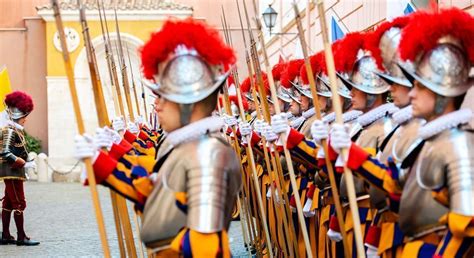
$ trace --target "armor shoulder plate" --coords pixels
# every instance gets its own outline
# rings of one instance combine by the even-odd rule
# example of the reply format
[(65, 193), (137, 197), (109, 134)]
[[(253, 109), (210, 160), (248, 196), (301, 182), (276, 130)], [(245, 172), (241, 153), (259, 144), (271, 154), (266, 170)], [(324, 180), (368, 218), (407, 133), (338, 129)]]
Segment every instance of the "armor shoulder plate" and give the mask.
[(448, 187), (449, 197), (449, 207), (451, 211), (461, 215), (474, 216), (474, 177), (474, 150), (471, 148), (474, 143), (474, 133), (457, 128), (453, 128), (445, 131), (426, 142), (425, 146), (420, 154), (420, 161), (416, 168), (417, 181), (421, 188), (428, 190), (437, 191), (445, 187)]
[(179, 149), (183, 149), (182, 164), (186, 172), (186, 183), (185, 190), (187, 194), (187, 227), (202, 233), (211, 233), (216, 232), (228, 227), (232, 210), (236, 197), (241, 185), (240, 165), (237, 157), (233, 149), (221, 137), (204, 137), (197, 141), (184, 145)]

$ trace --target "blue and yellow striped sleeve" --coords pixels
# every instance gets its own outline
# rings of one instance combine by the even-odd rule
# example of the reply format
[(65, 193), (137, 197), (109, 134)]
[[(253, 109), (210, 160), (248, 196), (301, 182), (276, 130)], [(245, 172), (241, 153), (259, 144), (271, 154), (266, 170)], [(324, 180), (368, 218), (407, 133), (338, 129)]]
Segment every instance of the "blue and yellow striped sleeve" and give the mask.
[(474, 251), (474, 217), (462, 215), (450, 212), (448, 214), (442, 217), (441, 222), (448, 225), (448, 229), (442, 240), (437, 247), (436, 252), (434, 257), (467, 257), (467, 254)]
[(315, 143), (311, 141), (306, 139), (305, 136), (296, 130), (291, 128), (288, 134), (287, 143), (287, 147), (290, 151), (293, 157), (299, 162), (303, 164), (308, 168), (313, 169), (317, 167), (318, 162), (316, 157), (317, 155), (318, 149)]
[(398, 171), (397, 167), (393, 164), (388, 165), (383, 164), (376, 159), (372, 158), (370, 154), (366, 151), (360, 147), (355, 144), (352, 144), (349, 150), (349, 152), (347, 164), (348, 168), (355, 172), (366, 180), (373, 185), (387, 192), (391, 198), (398, 199), (402, 191), (402, 189), (398, 183)]

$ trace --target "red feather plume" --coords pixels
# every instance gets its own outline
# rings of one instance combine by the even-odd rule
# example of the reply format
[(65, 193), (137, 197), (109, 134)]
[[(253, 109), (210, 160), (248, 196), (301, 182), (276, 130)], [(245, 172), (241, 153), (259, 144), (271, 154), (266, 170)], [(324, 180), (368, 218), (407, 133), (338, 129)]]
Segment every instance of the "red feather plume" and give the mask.
[[(238, 99), (236, 95), (230, 95), (229, 98), (230, 102), (235, 104), (238, 108), (239, 106)], [(245, 111), (247, 111), (249, 107), (248, 104), (248, 103), (245, 98), (242, 98), (242, 102), (244, 110)]]
[(468, 58), (471, 64), (474, 64), (474, 17), (468, 13), (457, 8), (451, 8), (449, 9), (444, 9), (437, 13), (419, 12), (415, 13), (412, 19), (402, 32), (402, 38), (400, 44), (400, 56), (402, 60), (409, 60), (414, 61), (421, 53), (429, 51), (436, 46), (439, 39), (445, 36), (451, 36), (459, 40), (467, 53)]
[(282, 73), (283, 73), (287, 66), (287, 64), (285, 63), (277, 63), (272, 69), (272, 74), (275, 81), (279, 81), (281, 77)]
[(381, 55), (381, 51), (379, 46), (381, 37), (383, 36), (385, 32), (392, 28), (396, 27), (401, 29), (405, 27), (409, 22), (411, 18), (411, 15), (404, 16), (398, 17), (392, 21), (388, 21), (383, 23), (377, 27), (375, 31), (371, 32), (367, 37), (365, 44), (366, 49), (370, 51), (372, 56), (375, 60), (377, 65), (380, 70), (386, 70), (383, 66), (383, 61)]
[(286, 88), (291, 88), (291, 84), (290, 81), (293, 81), (300, 73), (300, 69), (303, 64), (304, 64), (304, 60), (302, 59), (295, 59), (297, 60), (292, 60), (288, 62), (286, 69), (280, 79), (281, 85), (285, 87)]
[(182, 20), (170, 19), (166, 21), (160, 31), (152, 33), (150, 40), (141, 48), (142, 69), (145, 77), (150, 80), (154, 80), (154, 75), (158, 74), (158, 64), (166, 60), (179, 44), (191, 48), (195, 49), (204, 60), (211, 65), (222, 65), (226, 66), (235, 63), (236, 57), (233, 49), (224, 44), (219, 35), (218, 31), (202, 22), (190, 18)]
[(227, 84), (229, 88), (230, 87), (234, 84), (235, 84), (233, 76), (228, 76), (227, 80)]
[(15, 91), (5, 96), (5, 103), (8, 107), (15, 108), (26, 114), (31, 112), (34, 108), (34, 104), (32, 99), (31, 96), (24, 92), (20, 91)]
[(354, 33), (349, 33), (342, 39), (340, 41), (335, 47), (334, 52), (335, 67), (337, 72), (351, 72), (353, 68), (354, 64), (357, 59), (357, 55), (359, 50), (363, 48), (364, 44), (364, 34), (357, 32), (352, 32)]
[(240, 90), (245, 93), (250, 91), (251, 86), (250, 77), (246, 77), (242, 82), (240, 85)]
[[(310, 56), (310, 63), (312, 71), (314, 75), (318, 75), (322, 70), (322, 65), (326, 63), (323, 63), (324, 55), (324, 53), (325, 52), (321, 51), (316, 54), (312, 56)], [(309, 84), (309, 81), (306, 70), (306, 65), (305, 67), (304, 62), (300, 69), (300, 77), (302, 81), (303, 84)]]

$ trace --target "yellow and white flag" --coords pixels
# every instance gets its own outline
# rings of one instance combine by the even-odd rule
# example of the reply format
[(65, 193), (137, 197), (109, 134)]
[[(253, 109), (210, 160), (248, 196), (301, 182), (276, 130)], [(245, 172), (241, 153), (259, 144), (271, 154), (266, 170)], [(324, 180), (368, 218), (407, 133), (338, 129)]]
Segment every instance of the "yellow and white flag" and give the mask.
[(5, 104), (3, 100), (4, 100), (6, 95), (12, 92), (12, 90), (9, 77), (7, 68), (4, 65), (0, 70), (0, 127), (1, 127), (5, 126), (8, 120), (8, 117), (5, 110)]
[(3, 112), (5, 109), (5, 105), (3, 100), (4, 100), (6, 95), (12, 92), (12, 90), (9, 77), (7, 68), (5, 66), (1, 68), (0, 69), (0, 112)]

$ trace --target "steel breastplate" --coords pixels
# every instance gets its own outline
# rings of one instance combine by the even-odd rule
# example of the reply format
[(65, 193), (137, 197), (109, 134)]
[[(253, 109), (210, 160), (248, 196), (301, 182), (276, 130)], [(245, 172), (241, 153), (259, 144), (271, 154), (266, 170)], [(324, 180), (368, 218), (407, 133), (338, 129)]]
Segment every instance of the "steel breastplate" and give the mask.
[[(158, 173), (158, 179), (152, 192), (145, 204), (141, 237), (145, 244), (156, 247), (156, 243), (165, 244), (170, 242), (184, 226), (202, 233), (216, 232), (228, 227), (231, 221), (232, 209), (240, 184), (239, 163), (232, 148), (225, 143), (217, 136), (210, 136), (206, 135), (197, 140), (179, 145), (173, 149), (172, 153), (166, 158)], [(186, 193), (187, 214), (176, 206), (176, 193)], [(158, 157), (166, 157), (162, 151)], [(209, 215), (208, 219), (203, 218), (204, 215)], [(206, 223), (207, 219), (211, 223)]]
[[(401, 124), (385, 147), (384, 151), (380, 153), (379, 160), (382, 162), (386, 162), (390, 157), (395, 164), (400, 168), (401, 163), (410, 152), (412, 148), (416, 147), (418, 141), (422, 140), (418, 136), (418, 130), (423, 120), (417, 119), (411, 119), (405, 123)], [(406, 170), (400, 169), (399, 172), (399, 182), (402, 186), (406, 178)]]
[[(408, 178), (402, 191), (407, 194), (402, 195), (400, 206), (400, 224), (401, 228), (407, 235), (412, 236), (416, 235), (431, 228), (439, 227), (439, 219), (448, 212), (452, 212), (463, 215), (470, 216), (474, 216), (474, 153), (471, 147), (474, 142), (474, 134), (457, 128), (454, 128), (444, 131), (426, 141), (415, 162), (409, 170)], [(445, 188), (447, 188), (449, 194), (448, 199), (449, 203), (443, 204), (435, 199), (433, 193)]]
[(419, 158), (420, 162), (414, 167), (416, 174), (417, 183), (421, 188), (432, 191), (438, 191), (446, 187), (448, 188), (449, 196), (449, 207), (451, 211), (461, 215), (474, 216), (474, 152), (472, 149), (474, 142), (474, 133), (457, 128), (452, 128), (441, 133), (428, 141), (420, 154)]
[[(364, 128), (357, 139), (356, 144), (363, 148), (373, 149), (376, 153), (385, 136), (389, 134), (393, 127), (393, 124), (391, 120), (388, 116), (384, 116)], [(369, 186), (369, 192), (367, 192), (366, 185), (362, 178), (354, 177), (354, 183), (357, 197), (366, 194), (370, 194), (371, 203), (373, 207), (382, 206), (385, 202), (385, 193), (382, 191), (372, 186)], [(348, 198), (346, 187), (345, 176), (343, 175), (341, 179), (341, 198)]]
[[(448, 209), (438, 202), (434, 200), (430, 190), (425, 190), (417, 183), (416, 174), (413, 168), (409, 170), (408, 177), (404, 185), (403, 192), (400, 203), (399, 214), (400, 227), (406, 236), (413, 237), (423, 232), (440, 225), (439, 222), (440, 217), (448, 212)], [(418, 156), (418, 158), (414, 165), (415, 168), (420, 161)]]

